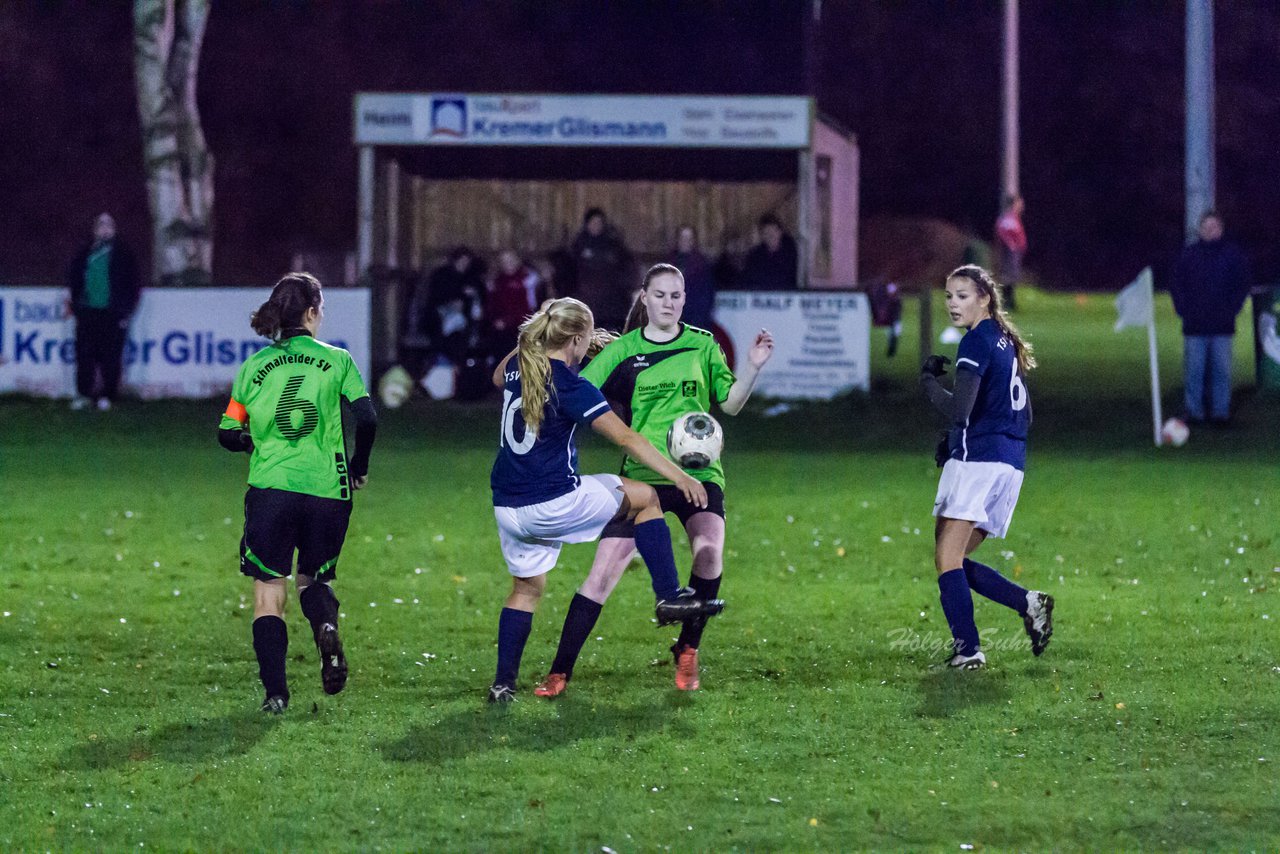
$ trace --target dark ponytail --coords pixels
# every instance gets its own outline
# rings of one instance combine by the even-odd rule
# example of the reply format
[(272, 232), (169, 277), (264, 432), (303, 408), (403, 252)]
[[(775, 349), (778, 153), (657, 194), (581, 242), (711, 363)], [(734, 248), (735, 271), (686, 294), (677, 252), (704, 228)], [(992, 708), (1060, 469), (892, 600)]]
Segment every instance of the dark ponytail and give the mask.
[(278, 339), (285, 330), (302, 328), (304, 316), (307, 310), (321, 307), (321, 283), (309, 273), (293, 272), (285, 275), (275, 286), (269, 298), (250, 317), (251, 326), (256, 333), (272, 340)]

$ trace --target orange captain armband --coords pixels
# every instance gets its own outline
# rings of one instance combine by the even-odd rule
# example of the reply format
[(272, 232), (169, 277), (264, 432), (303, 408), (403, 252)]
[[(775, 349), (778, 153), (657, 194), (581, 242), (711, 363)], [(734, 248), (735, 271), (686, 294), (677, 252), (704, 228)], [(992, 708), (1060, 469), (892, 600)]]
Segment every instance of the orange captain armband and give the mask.
[(231, 398), (224, 414), (243, 425), (249, 420), (245, 406)]

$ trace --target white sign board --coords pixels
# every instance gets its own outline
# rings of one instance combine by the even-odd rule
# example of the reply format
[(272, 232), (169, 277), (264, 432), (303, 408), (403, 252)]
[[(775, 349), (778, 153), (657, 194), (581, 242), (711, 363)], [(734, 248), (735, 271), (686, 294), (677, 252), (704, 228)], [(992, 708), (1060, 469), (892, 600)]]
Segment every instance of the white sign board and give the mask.
[[(251, 331), (248, 318), (271, 292), (265, 288), (202, 288), (194, 289), (144, 289), (139, 307), (132, 320), (124, 355), (124, 389), (145, 399), (180, 397), (207, 398), (228, 393), (241, 361), (270, 342)], [(0, 288), (0, 393), (16, 392), (48, 397), (68, 397), (75, 393), (74, 321), (67, 308), (66, 288)], [(350, 351), (367, 382), (369, 365), (370, 302), (368, 289), (326, 289), (325, 316), (320, 338)]]
[(759, 376), (755, 393), (762, 396), (793, 399), (829, 399), (850, 390), (870, 390), (870, 306), (864, 293), (805, 291), (781, 292), (721, 292), (716, 299), (716, 321), (731, 338), (736, 373), (741, 371), (758, 330), (767, 328), (775, 338), (774, 355)]
[(812, 100), (803, 96), (643, 96), (482, 94), (357, 93), (354, 105), (354, 140), (357, 145), (623, 146), (803, 149), (810, 145)]

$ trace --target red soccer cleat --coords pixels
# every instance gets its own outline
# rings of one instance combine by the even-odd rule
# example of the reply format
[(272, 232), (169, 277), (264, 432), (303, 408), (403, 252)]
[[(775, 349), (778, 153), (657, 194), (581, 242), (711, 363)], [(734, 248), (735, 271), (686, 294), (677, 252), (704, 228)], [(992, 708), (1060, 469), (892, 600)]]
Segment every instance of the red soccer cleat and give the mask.
[(541, 697), (552, 698), (559, 696), (566, 690), (567, 686), (568, 678), (565, 674), (559, 673), (550, 673), (534, 688), (534, 694)]
[(700, 686), (698, 658), (698, 650), (693, 647), (686, 647), (676, 653), (675, 684), (678, 690), (685, 691), (697, 691)]

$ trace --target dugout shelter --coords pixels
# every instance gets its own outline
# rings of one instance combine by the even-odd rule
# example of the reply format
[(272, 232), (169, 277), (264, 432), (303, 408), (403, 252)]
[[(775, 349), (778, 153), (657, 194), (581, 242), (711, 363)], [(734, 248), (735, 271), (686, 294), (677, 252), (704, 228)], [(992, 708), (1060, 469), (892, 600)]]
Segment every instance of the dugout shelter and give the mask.
[[(358, 93), (353, 102), (353, 138), (359, 157), (357, 261), (360, 270), (418, 270), (432, 266), (454, 246), (464, 244), (488, 258), (508, 247), (532, 257), (543, 256), (572, 241), (587, 207), (603, 208), (641, 262), (660, 260), (671, 248), (674, 229), (683, 222), (695, 226), (708, 256), (743, 254), (755, 241), (755, 223), (761, 214), (774, 213), (798, 241), (800, 292), (780, 295), (721, 293), (716, 310), (728, 332), (735, 313), (751, 324), (774, 311), (781, 337), (802, 345), (767, 395), (828, 397), (848, 387), (867, 388), (869, 380), (863, 297), (842, 292), (857, 285), (858, 157), (856, 137), (815, 112), (812, 98), (793, 96), (690, 96), (420, 93)], [(374, 364), (394, 358), (396, 306), (374, 311)], [(823, 289), (826, 301), (804, 292)], [(817, 330), (804, 317), (816, 314)]]

